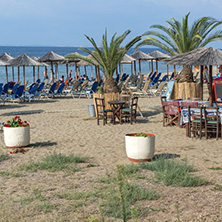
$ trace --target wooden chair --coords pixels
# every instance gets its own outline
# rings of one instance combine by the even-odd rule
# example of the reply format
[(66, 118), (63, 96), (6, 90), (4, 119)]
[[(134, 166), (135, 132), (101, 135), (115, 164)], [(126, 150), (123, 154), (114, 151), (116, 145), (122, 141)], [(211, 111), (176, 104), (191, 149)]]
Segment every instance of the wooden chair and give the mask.
[(112, 110), (110, 109), (105, 109), (105, 103), (103, 98), (95, 98), (96, 109), (97, 117), (97, 123), (99, 126), (99, 119), (101, 116), (103, 120), (103, 124), (104, 126), (107, 122), (107, 114), (108, 112), (112, 112)]
[(138, 105), (138, 97), (134, 97), (132, 98), (131, 99), (131, 103), (129, 108), (126, 108), (128, 107), (122, 109), (122, 114), (123, 116), (127, 121), (130, 117), (130, 122), (132, 125), (133, 119), (136, 124), (137, 107)]
[[(203, 131), (205, 125), (204, 124), (203, 111), (203, 107), (193, 107), (189, 106), (188, 109), (188, 116), (189, 120), (188, 125), (188, 136), (191, 137), (191, 132), (195, 138), (198, 135), (201, 140)], [(196, 112), (194, 113), (192, 110), (192, 108), (195, 108)]]
[(180, 126), (180, 110), (179, 101), (165, 101), (164, 102), (163, 97), (161, 97), (163, 113), (163, 125), (164, 127), (169, 125), (173, 125)]
[[(219, 131), (221, 127), (219, 115), (219, 108), (217, 105), (215, 109), (215, 107), (204, 107), (205, 126), (205, 136), (207, 140), (209, 135), (212, 136), (212, 134), (216, 134), (216, 138), (218, 141), (219, 135)], [(216, 114), (215, 112), (216, 109)]]

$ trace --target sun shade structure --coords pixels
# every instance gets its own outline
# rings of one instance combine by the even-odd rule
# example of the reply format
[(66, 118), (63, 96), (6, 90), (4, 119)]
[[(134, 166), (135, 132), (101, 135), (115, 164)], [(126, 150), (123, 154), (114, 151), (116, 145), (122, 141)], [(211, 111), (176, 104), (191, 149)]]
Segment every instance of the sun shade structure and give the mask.
[[(151, 61), (156, 60), (156, 72), (158, 75), (158, 61), (159, 61), (170, 58), (170, 56), (161, 52), (157, 50), (153, 51), (154, 52), (147, 54), (150, 56), (154, 58), (154, 59)], [(153, 71), (153, 62), (152, 64), (152, 73)]]
[(174, 56), (165, 64), (172, 65), (188, 65), (192, 66), (193, 65), (197, 65), (201, 66), (201, 76), (200, 81), (201, 89), (201, 98), (202, 100), (203, 88), (203, 68), (204, 64), (209, 66), (209, 97), (210, 105), (211, 107), (213, 102), (212, 83), (212, 66), (215, 65), (221, 65), (222, 63), (222, 51), (211, 47), (209, 48), (202, 48), (196, 49), (187, 53), (182, 54)]
[[(64, 56), (59, 55), (52, 51), (49, 52), (45, 55), (40, 58), (39, 61), (40, 62), (50, 62), (52, 71), (53, 71), (53, 64), (57, 65), (60, 64), (65, 61), (65, 60)], [(56, 78), (58, 78), (58, 72), (57, 74), (58, 69), (56, 65)]]
[[(6, 73), (6, 82), (8, 82), (8, 71), (7, 67), (8, 67), (7, 63), (9, 63), (9, 61), (13, 59), (13, 57), (4, 52), (4, 53), (0, 55), (0, 63), (1, 61), (0, 65), (2, 66), (6, 66), (5, 67)], [(14, 67), (12, 67), (13, 79), (14, 82)], [(4, 64), (3, 62), (5, 62), (5, 65)]]
[[(125, 54), (120, 63), (119, 68), (119, 73), (121, 74), (121, 64), (131, 64), (131, 73), (133, 73), (133, 63), (134, 65), (135, 74), (136, 72), (135, 65), (136, 59), (127, 54)], [(121, 75), (120, 77), (121, 80)]]
[[(42, 66), (42, 64), (40, 62), (36, 61), (30, 57), (25, 54), (23, 54), (19, 56), (18, 57), (13, 59), (9, 62), (10, 66), (16, 66), (18, 67), (23, 66), (23, 83), (25, 83), (25, 66)], [(18, 79), (19, 81), (19, 77), (18, 75)]]
[[(138, 51), (130, 55), (132, 57), (138, 61), (139, 65), (139, 71), (141, 74), (141, 61), (145, 61), (152, 60), (155, 58), (151, 56), (150, 56), (147, 54), (141, 51)], [(134, 65), (135, 67), (135, 62)]]
[[(33, 66), (33, 82), (35, 82), (35, 66)], [(33, 59), (38, 62), (39, 62), (40, 57), (33, 56), (32, 59)], [(42, 65), (41, 66), (45, 66), (45, 70), (47, 66), (49, 66), (47, 63), (41, 62)], [(39, 79), (39, 68), (40, 66), (38, 66), (37, 75), (37, 79)]]

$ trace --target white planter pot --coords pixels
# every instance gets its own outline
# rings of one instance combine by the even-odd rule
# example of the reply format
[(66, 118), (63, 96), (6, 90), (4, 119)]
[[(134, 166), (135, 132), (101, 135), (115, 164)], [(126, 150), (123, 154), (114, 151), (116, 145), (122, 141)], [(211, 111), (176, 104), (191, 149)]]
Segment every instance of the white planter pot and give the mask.
[(28, 126), (26, 127), (4, 127), (4, 141), (7, 148), (16, 148), (25, 147), (29, 145), (30, 143), (30, 127)]
[(150, 136), (146, 137), (139, 137), (134, 135), (137, 133), (133, 133), (131, 134), (126, 134), (125, 138), (126, 152), (129, 160), (134, 161), (132, 162), (150, 161), (154, 155), (155, 149), (155, 135), (153, 134), (145, 133)]

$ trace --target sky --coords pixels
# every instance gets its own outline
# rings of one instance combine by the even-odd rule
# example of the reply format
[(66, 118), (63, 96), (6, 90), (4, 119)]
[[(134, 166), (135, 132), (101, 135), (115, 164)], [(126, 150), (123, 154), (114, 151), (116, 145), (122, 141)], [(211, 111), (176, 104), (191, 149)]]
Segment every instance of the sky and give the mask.
[[(118, 36), (128, 29), (132, 30), (127, 40), (129, 41), (135, 36), (140, 35), (149, 30), (151, 25), (157, 24), (166, 25), (165, 21), (173, 17), (180, 21), (190, 11), (189, 19), (190, 23), (204, 16), (208, 16), (213, 17), (218, 20), (222, 20), (222, 0), (0, 0), (0, 20), (1, 28), (0, 45), (5, 46), (90, 46), (89, 41), (85, 38), (85, 34), (93, 38), (99, 46), (103, 34), (107, 27), (108, 36), (112, 36), (116, 31)], [(213, 47), (222, 48), (220, 41), (209, 45)]]

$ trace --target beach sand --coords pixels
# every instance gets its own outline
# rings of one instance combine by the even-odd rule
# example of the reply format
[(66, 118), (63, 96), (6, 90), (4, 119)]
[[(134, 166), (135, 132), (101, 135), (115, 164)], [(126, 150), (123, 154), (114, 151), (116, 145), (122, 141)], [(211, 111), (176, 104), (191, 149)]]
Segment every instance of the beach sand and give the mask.
[[(86, 206), (81, 207), (74, 210), (68, 210), (67, 201), (59, 198), (55, 194), (73, 189), (81, 191), (87, 191), (98, 185), (94, 180), (105, 176), (107, 172), (114, 173), (117, 164), (130, 164), (131, 162), (126, 158), (124, 134), (138, 132), (146, 132), (156, 134), (156, 155), (163, 154), (175, 154), (178, 160), (188, 159), (188, 163), (193, 164), (195, 170), (194, 175), (203, 177), (211, 182), (211, 184), (199, 187), (179, 187), (165, 186), (161, 183), (152, 183), (148, 180), (138, 180), (137, 183), (148, 188), (155, 188), (161, 195), (160, 200), (143, 201), (144, 208), (150, 206), (153, 210), (140, 217), (140, 221), (176, 221), (177, 217), (175, 205), (179, 206), (180, 221), (191, 221), (200, 215), (207, 216), (214, 216), (219, 214), (221, 205), (222, 191), (211, 190), (217, 184), (222, 185), (222, 177), (221, 170), (210, 170), (211, 167), (222, 167), (222, 157), (221, 152), (222, 144), (221, 139), (198, 139), (186, 137), (184, 128), (162, 126), (162, 110), (160, 98), (139, 98), (139, 104), (145, 117), (138, 116), (136, 124), (131, 125), (127, 123), (114, 125), (109, 123), (103, 127), (101, 120), (99, 127), (94, 118), (89, 118), (87, 106), (93, 103), (93, 99), (76, 99), (64, 97), (52, 99), (37, 100), (30, 103), (10, 104), (0, 105), (0, 121), (5, 122), (16, 115), (20, 115), (23, 120), (27, 120), (31, 125), (31, 144), (25, 153), (12, 154), (11, 159), (0, 162), (0, 172), (17, 172), (16, 169), (22, 164), (40, 161), (46, 156), (55, 152), (67, 155), (71, 154), (91, 157), (89, 163), (96, 167), (86, 168), (78, 172), (66, 175), (63, 171), (53, 173), (46, 171), (29, 172), (25, 171), (20, 177), (12, 177), (2, 174), (0, 176), (0, 198), (1, 202), (0, 215), (0, 221), (85, 221), (93, 214), (99, 214), (99, 201), (95, 201)], [(30, 196), (36, 189), (40, 190), (49, 202), (58, 206), (54, 210), (47, 212), (37, 211), (31, 202), (25, 208), (21, 201)], [(0, 135), (1, 153), (9, 153), (4, 144), (3, 133), (1, 130)], [(122, 221), (121, 219), (111, 218), (106, 218), (106, 221)], [(149, 171), (149, 176), (153, 174)]]

